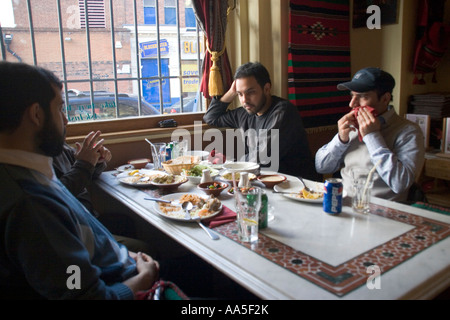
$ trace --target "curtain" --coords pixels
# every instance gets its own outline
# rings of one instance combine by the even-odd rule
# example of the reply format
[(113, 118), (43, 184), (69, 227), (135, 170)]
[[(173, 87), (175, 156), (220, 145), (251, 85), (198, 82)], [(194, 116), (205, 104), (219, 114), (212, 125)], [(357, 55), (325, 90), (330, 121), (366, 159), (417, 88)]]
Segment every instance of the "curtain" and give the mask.
[(228, 4), (228, 0), (193, 0), (192, 2), (196, 16), (200, 24), (201, 29), (205, 32), (207, 39), (207, 51), (206, 49), (203, 65), (203, 76), (200, 86), (200, 90), (203, 94), (205, 98), (209, 99), (214, 96), (219, 96), (224, 94), (231, 86), (233, 80), (229, 61), (225, 45), (225, 36), (227, 24)]

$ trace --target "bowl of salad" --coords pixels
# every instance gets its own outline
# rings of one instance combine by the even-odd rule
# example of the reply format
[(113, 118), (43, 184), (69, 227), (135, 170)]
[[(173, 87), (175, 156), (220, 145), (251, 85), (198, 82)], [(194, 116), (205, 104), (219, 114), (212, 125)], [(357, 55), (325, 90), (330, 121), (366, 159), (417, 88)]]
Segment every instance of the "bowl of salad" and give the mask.
[(204, 169), (209, 169), (210, 171), (211, 178), (213, 179), (219, 175), (219, 171), (210, 167), (210, 166), (200, 164), (196, 165), (192, 168), (187, 170), (185, 168), (182, 172), (182, 175), (186, 177), (192, 184), (196, 184), (197, 185), (201, 182), (202, 174)]
[(204, 182), (206, 183), (201, 183), (196, 187), (206, 193), (208, 195), (213, 195), (214, 197), (218, 197), (222, 191), (229, 187), (227, 183), (215, 182)]

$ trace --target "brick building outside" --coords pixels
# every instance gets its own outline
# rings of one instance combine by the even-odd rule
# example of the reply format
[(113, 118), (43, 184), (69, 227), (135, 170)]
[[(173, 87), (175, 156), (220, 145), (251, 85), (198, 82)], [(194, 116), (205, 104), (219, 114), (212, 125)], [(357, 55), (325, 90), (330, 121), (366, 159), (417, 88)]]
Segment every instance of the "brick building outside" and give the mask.
[[(165, 62), (168, 71), (163, 76), (172, 77), (162, 80), (162, 87), (165, 95), (169, 94), (169, 105), (177, 102), (181, 97), (194, 98), (198, 89), (201, 63), (203, 52), (198, 53), (198, 48), (202, 48), (202, 43), (198, 44), (192, 8), (187, 0), (179, 0), (179, 31), (174, 19), (177, 0), (158, 0), (158, 13), (160, 26), (156, 26), (155, 20), (156, 0), (113, 0), (113, 31), (111, 27), (111, 15), (110, 0), (88, 0), (89, 33), (85, 27), (84, 0), (69, 0), (59, 1), (60, 9), (56, 0), (31, 1), (32, 25), (31, 33), (27, 0), (12, 1), (15, 26), (2, 26), (4, 44), (2, 52), (7, 55), (2, 58), (8, 61), (20, 61), (31, 64), (36, 64), (54, 71), (60, 78), (67, 81), (68, 89), (89, 90), (90, 86), (89, 78), (92, 73), (93, 90), (114, 91), (114, 79), (133, 79), (117, 81), (118, 92), (137, 94), (140, 88), (145, 99), (146, 91), (154, 93), (151, 87), (159, 87), (159, 79), (138, 82), (133, 80), (138, 76), (137, 71), (139, 67), (141, 77), (157, 76), (157, 33), (159, 29), (161, 63)], [(149, 65), (151, 71), (143, 74), (144, 65)], [(136, 41), (135, 10), (137, 19), (138, 41)], [(186, 78), (171, 78), (182, 75)], [(136, 51), (136, 42), (140, 49)], [(154, 48), (147, 51), (142, 48)], [(204, 42), (201, 34), (200, 41)]]

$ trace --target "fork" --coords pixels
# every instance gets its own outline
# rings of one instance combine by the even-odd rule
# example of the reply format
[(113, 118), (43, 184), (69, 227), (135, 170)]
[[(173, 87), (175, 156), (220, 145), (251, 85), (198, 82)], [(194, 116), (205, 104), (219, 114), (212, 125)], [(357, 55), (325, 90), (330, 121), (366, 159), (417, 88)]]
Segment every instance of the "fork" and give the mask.
[(302, 177), (298, 176), (300, 177), (297, 177), (302, 183), (304, 186), (304, 188), (306, 191), (312, 193), (310, 192), (315, 192), (308, 187), (307, 186), (304, 181)]

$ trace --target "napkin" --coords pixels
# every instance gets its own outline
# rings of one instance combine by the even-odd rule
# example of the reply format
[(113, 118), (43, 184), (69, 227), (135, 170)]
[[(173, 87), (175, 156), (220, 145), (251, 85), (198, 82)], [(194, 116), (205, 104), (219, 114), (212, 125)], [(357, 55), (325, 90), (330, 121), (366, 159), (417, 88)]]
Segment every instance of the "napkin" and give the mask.
[(221, 213), (211, 218), (207, 219), (206, 218), (203, 222), (209, 226), (211, 228), (212, 228), (231, 222), (235, 221), (237, 217), (237, 214), (233, 211), (227, 207), (223, 205)]
[[(376, 117), (378, 116), (378, 115), (375, 109), (369, 106), (364, 106), (366, 107), (355, 107), (353, 110), (355, 118), (356, 118), (358, 117), (358, 113), (361, 108), (365, 108), (370, 112)], [(356, 129), (358, 129), (358, 133), (359, 141), (361, 142), (364, 140), (362, 140), (363, 138), (360, 132), (359, 131), (359, 126), (357, 120), (356, 123)]]

